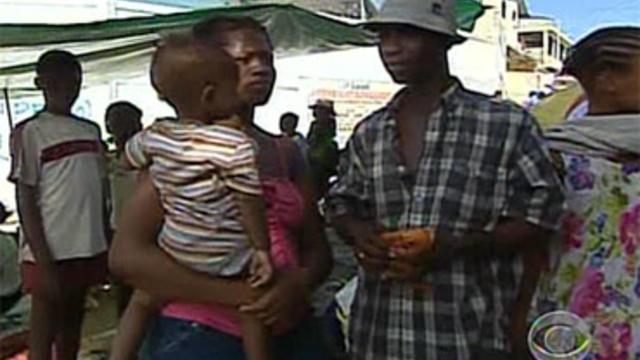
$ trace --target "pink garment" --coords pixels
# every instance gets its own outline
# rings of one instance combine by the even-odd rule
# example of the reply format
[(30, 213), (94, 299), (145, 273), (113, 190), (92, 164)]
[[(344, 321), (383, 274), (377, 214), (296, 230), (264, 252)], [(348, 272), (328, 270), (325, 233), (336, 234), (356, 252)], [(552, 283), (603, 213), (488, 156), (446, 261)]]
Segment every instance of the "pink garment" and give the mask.
[[(297, 247), (291, 234), (301, 227), (303, 219), (304, 207), (304, 200), (296, 185), (284, 178), (270, 178), (262, 180), (263, 193), (267, 207), (267, 217), (271, 241), (271, 253), (274, 264), (277, 269), (299, 267), (299, 257)], [(238, 337), (242, 335), (241, 326), (233, 311), (228, 307), (223, 306), (183, 303), (168, 303), (162, 311), (163, 316), (176, 318), (199, 323)]]

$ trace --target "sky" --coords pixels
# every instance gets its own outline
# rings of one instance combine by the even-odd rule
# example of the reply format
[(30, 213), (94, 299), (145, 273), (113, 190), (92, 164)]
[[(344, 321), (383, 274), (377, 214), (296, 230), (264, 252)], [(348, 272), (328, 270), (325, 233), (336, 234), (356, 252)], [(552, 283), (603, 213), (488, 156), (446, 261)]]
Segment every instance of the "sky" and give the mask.
[(578, 40), (589, 32), (604, 25), (617, 24), (631, 24), (640, 26), (640, 0), (527, 0), (531, 15), (545, 15), (556, 19), (560, 24), (562, 29), (568, 33), (574, 40)]

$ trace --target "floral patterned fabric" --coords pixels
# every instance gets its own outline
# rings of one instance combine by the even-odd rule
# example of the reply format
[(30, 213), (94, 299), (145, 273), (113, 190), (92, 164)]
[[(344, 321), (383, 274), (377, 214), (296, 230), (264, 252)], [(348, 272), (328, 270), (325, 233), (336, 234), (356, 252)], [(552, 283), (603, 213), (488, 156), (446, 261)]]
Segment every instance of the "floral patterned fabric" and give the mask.
[(558, 250), (551, 253), (550, 266), (542, 276), (534, 302), (533, 308), (537, 315), (560, 309), (571, 311), (586, 320), (591, 327), (594, 342), (586, 359), (597, 360), (640, 360), (640, 162), (618, 164), (602, 158), (565, 154), (563, 158), (569, 211), (563, 223), (562, 243)]

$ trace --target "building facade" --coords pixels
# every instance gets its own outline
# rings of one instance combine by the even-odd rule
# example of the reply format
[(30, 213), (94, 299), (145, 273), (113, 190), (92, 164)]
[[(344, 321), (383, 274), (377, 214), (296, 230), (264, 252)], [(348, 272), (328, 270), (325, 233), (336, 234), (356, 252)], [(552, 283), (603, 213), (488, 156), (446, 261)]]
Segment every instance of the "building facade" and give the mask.
[(540, 67), (556, 72), (562, 70), (562, 65), (572, 44), (571, 40), (567, 34), (563, 32), (555, 21), (551, 18), (530, 16), (522, 19), (518, 28), (518, 41), (524, 53), (538, 62)]

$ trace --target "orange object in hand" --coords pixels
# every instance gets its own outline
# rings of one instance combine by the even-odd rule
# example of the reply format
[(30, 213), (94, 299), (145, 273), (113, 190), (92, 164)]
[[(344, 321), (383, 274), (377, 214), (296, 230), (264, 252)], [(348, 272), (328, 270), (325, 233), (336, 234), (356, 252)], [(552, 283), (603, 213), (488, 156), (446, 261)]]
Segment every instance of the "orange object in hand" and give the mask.
[(434, 240), (433, 229), (428, 227), (419, 228), (400, 230), (382, 233), (380, 238), (387, 244), (388, 244), (392, 251), (399, 254), (407, 253), (408, 254), (421, 253), (430, 250), (433, 246)]

